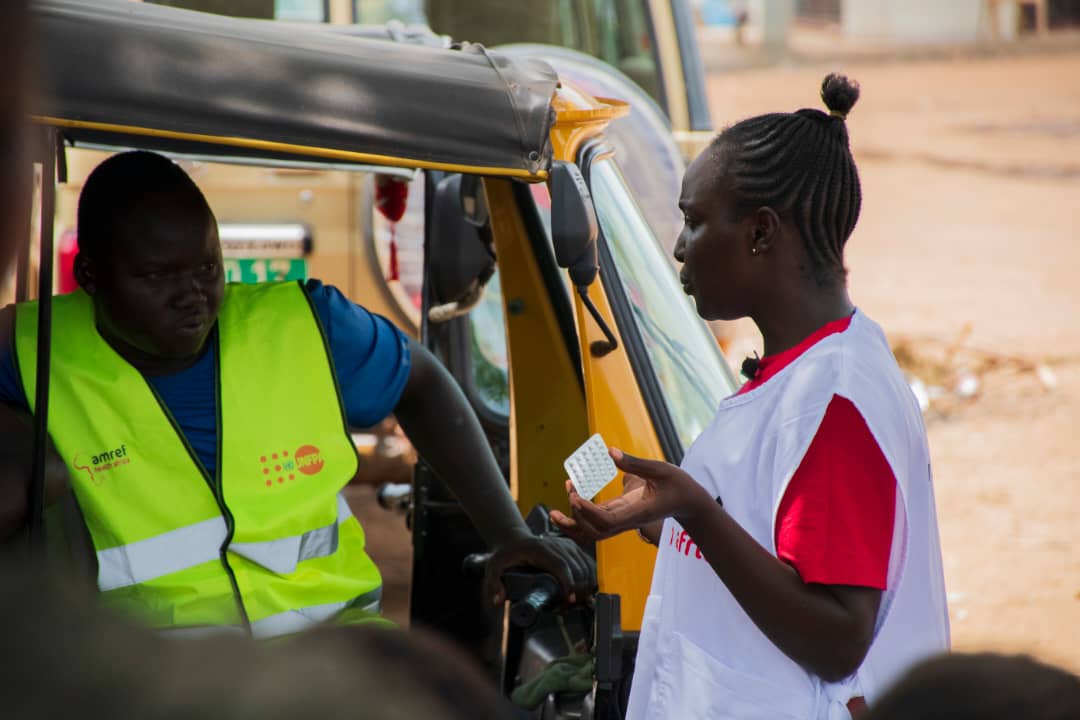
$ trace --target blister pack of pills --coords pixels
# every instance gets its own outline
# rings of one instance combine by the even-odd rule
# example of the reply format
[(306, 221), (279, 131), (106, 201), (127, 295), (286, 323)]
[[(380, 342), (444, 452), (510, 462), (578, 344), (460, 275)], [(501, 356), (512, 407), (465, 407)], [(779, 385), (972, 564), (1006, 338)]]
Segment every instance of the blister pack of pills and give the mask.
[(591, 500), (610, 482), (616, 477), (618, 470), (608, 452), (607, 446), (599, 434), (595, 434), (564, 461), (564, 467), (578, 494), (584, 499)]

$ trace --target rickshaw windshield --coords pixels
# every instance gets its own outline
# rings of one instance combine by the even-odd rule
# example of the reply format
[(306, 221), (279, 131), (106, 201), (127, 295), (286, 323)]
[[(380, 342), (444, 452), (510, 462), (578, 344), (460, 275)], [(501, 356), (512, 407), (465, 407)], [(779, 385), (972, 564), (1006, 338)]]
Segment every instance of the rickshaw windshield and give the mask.
[[(720, 402), (736, 390), (735, 380), (715, 340), (681, 288), (673, 267), (643, 216), (616, 163), (609, 159), (598, 159), (590, 168), (590, 187), (600, 225), (611, 252), (616, 270), (647, 355), (648, 372), (655, 374), (681, 446), (685, 450), (710, 423)], [(620, 328), (625, 336), (628, 329)]]

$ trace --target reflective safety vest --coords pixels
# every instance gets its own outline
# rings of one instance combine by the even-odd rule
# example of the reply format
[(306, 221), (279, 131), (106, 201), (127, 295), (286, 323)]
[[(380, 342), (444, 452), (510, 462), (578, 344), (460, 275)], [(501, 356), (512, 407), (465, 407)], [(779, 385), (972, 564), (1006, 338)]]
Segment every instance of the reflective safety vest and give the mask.
[[(365, 535), (340, 492), (357, 471), (358, 459), (348, 431), (325, 334), (304, 288), (296, 282), (227, 286), (217, 325), (217, 472), (210, 476), (152, 386), (96, 332), (92, 299), (82, 291), (54, 298), (48, 432), (66, 464), (97, 555), (99, 589), (104, 603), (134, 614), (155, 628), (182, 629), (249, 625), (256, 638), (292, 633), (351, 609), (379, 610), (381, 575), (365, 551)], [(16, 362), (31, 409), (35, 401), (37, 302), (27, 302), (16, 306)]]

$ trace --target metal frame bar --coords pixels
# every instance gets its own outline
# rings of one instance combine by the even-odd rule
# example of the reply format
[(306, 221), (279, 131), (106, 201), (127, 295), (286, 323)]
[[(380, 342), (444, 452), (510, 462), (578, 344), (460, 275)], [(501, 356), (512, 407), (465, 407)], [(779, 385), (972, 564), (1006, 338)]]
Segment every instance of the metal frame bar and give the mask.
[(44, 501), (46, 454), (48, 442), (48, 422), (50, 379), (53, 280), (53, 244), (57, 166), (57, 154), (64, 151), (55, 128), (46, 128), (39, 137), (40, 161), (42, 165), (41, 188), (38, 281), (38, 313), (34, 427), (34, 450), (28, 508), (28, 524), (30, 551), (34, 554), (43, 554), (45, 546), (44, 525)]

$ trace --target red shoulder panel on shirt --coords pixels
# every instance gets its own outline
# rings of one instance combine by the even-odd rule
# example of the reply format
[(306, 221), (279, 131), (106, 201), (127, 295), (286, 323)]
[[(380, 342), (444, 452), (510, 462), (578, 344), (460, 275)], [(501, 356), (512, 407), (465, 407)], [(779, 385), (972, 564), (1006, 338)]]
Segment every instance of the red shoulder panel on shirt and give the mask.
[(827, 323), (793, 347), (777, 353), (759, 359), (757, 373), (738, 390), (737, 394), (744, 394), (762, 385), (797, 359), (814, 345), (826, 337), (846, 331), (850, 325), (853, 316), (849, 316)]
[(896, 506), (896, 482), (893, 472), (861, 414), (851, 401), (840, 396), (833, 396), (817, 432), (785, 492), (778, 511), (776, 526), (777, 555), (796, 568), (804, 582), (886, 588)]

